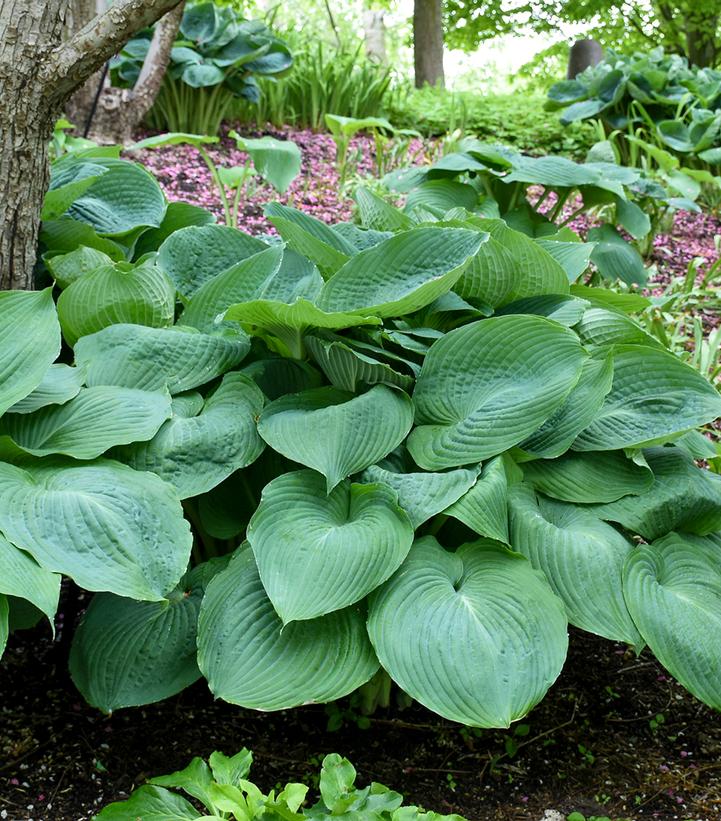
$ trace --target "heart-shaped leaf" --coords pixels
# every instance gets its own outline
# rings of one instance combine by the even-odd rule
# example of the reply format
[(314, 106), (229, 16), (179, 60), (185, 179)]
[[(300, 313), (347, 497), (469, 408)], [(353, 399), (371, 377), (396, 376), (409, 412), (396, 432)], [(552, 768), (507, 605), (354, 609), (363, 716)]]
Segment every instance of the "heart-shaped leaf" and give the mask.
[(411, 428), (413, 420), (412, 404), (406, 393), (381, 385), (376, 385), (365, 393), (357, 396), (334, 388), (319, 388), (285, 396), (269, 404), (262, 413), (258, 425), (259, 434), (275, 450), (293, 460), (316, 470), (326, 476), (328, 493), (343, 479), (369, 466), (385, 456), (403, 441)]
[(417, 425), (408, 439), (408, 447), (415, 461), (425, 469), (434, 470), (478, 462), (516, 445), (541, 426), (562, 404), (579, 378), (584, 357), (577, 336), (567, 328), (541, 317), (513, 315), (475, 322), (453, 331), (434, 343), (425, 359), (413, 396)]
[(370, 679), (378, 668), (378, 663), (367, 636), (362, 610), (354, 606), (313, 620), (295, 622), (284, 627), (265, 592), (250, 549), (242, 549), (233, 558), (228, 568), (216, 576), (209, 585), (201, 607), (198, 634), (198, 662), (212, 692), (219, 698), (241, 706), (263, 710), (278, 710), (309, 703), (330, 701), (346, 695)]
[(561, 670), (567, 650), (566, 618), (561, 604), (544, 579), (526, 559), (486, 540), (464, 545), (454, 553), (447, 552), (430, 536), (417, 541), (403, 565), (370, 600), (368, 631), (382, 665), (407, 694), (448, 719), (480, 727), (505, 727), (528, 712), (544, 695)]
[(260, 504), (249, 525), (248, 534), (263, 585), (274, 607), (284, 624), (298, 620), (313, 619), (356, 603), (390, 577), (406, 557), (413, 541), (413, 528), (405, 512), (399, 507), (395, 491), (383, 485), (342, 482), (327, 495), (325, 482), (319, 474), (309, 470), (283, 474), (264, 488)]

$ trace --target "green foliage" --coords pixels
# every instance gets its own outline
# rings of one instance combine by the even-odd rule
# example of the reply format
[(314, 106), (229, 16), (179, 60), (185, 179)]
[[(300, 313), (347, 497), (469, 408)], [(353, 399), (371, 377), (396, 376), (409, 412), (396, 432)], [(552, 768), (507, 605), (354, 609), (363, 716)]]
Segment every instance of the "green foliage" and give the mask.
[(484, 95), (468, 92), (453, 92), (427, 87), (419, 90), (406, 88), (391, 99), (388, 109), (388, 117), (398, 127), (413, 128), (431, 136), (439, 136), (459, 129), (482, 140), (492, 140), (511, 145), (519, 151), (533, 155), (558, 153), (580, 158), (584, 156), (594, 141), (593, 129), (585, 123), (563, 128), (544, 108), (544, 98), (538, 94), (521, 93), (509, 95)]
[[(245, 707), (269, 711), (337, 699), (361, 688), (363, 709), (388, 702), (390, 682), (440, 715), (470, 726), (504, 727), (528, 713), (557, 678), (566, 656), (567, 622), (637, 649), (646, 644), (690, 692), (721, 710), (721, 629), (721, 578), (715, 557), (721, 537), (721, 477), (694, 465), (702, 427), (721, 416), (721, 398), (715, 388), (650, 335), (629, 315), (650, 305), (643, 296), (572, 284), (587, 265), (590, 250), (567, 234), (536, 237), (487, 214), (472, 182), (442, 178), (402, 211), (365, 191), (358, 194), (360, 224), (327, 225), (284, 205), (266, 209), (281, 238), (268, 243), (227, 226), (189, 224), (164, 234), (166, 201), (130, 163), (100, 163), (85, 155), (93, 181), (43, 233), (47, 271), (62, 271), (56, 308), (51, 290), (0, 294), (0, 547), (7, 572), (0, 584), (0, 643), (5, 641), (18, 595), (53, 617), (61, 575), (95, 594), (73, 639), (70, 674), (86, 700), (106, 712), (171, 696), (202, 675), (215, 696)], [(442, 171), (504, 172), (519, 193), (553, 173), (555, 184), (624, 197), (615, 166), (523, 159), (475, 142), (463, 153), (446, 156)], [(328, 810), (342, 813), (356, 802), (346, 764), (334, 762), (343, 790), (321, 794)], [(211, 802), (223, 812), (246, 812), (255, 793), (237, 786)], [(183, 814), (185, 805), (155, 785), (130, 800), (134, 818), (146, 798)], [(106, 181), (123, 166), (124, 197)], [(453, 205), (473, 195), (472, 211)]]
[(325, 117), (329, 114), (353, 118), (375, 117), (387, 108), (391, 95), (391, 69), (365, 59), (360, 46), (356, 49), (345, 46), (333, 48), (318, 42), (300, 40), (296, 43), (290, 32), (287, 36), (293, 46), (294, 68), (290, 74), (276, 82), (260, 79), (259, 84), (261, 91), (259, 99), (252, 103), (240, 103), (234, 107), (234, 115), (242, 121), (256, 123), (259, 127), (271, 122), (275, 126), (289, 125), (320, 131), (326, 127)]
[[(209, 170), (223, 206), (226, 225), (237, 227), (242, 197), (247, 185), (255, 173), (283, 194), (301, 171), (301, 154), (297, 145), (291, 140), (281, 140), (268, 136), (254, 139), (243, 137), (232, 129), (228, 135), (235, 140), (238, 148), (248, 154), (249, 160), (242, 166), (218, 167), (204, 145), (218, 143), (218, 138), (186, 133), (171, 133), (152, 136), (135, 143), (130, 150), (154, 149), (169, 145), (186, 144), (195, 146)], [(234, 191), (232, 202), (227, 194), (227, 187)]]
[(558, 82), (548, 92), (547, 109), (562, 110), (561, 123), (575, 124), (583, 120), (598, 119), (624, 164), (656, 169), (680, 196), (696, 199), (702, 186), (719, 188), (719, 180), (712, 175), (721, 162), (721, 70), (691, 67), (685, 59), (676, 55), (665, 55), (661, 49), (624, 56), (612, 52), (599, 64), (586, 70), (575, 79)]
[[(185, 769), (171, 774), (152, 778), (126, 800), (107, 805), (96, 817), (97, 821), (131, 821), (155, 818), (199, 821), (203, 818), (232, 818), (238, 821), (266, 818), (274, 818), (292, 821), (307, 819), (326, 821), (340, 816), (367, 821), (465, 821), (458, 815), (441, 815), (403, 804), (403, 796), (374, 781), (364, 789), (356, 786), (356, 770), (348, 760), (335, 753), (324, 757), (317, 782), (320, 796), (315, 804), (306, 807), (309, 788), (302, 783), (289, 783), (276, 793), (276, 788), (265, 794), (248, 779), (253, 755), (244, 748), (234, 756), (228, 757), (217, 751), (211, 754), (207, 762), (196, 756)], [(204, 806), (208, 814), (199, 816), (195, 806), (172, 789), (181, 791)]]
[[(552, 156), (532, 158), (505, 147), (468, 138), (459, 141), (455, 149), (430, 166), (393, 171), (383, 179), (390, 188), (399, 193), (407, 193), (405, 212), (410, 215), (430, 214), (436, 217), (464, 218), (461, 212), (471, 212), (486, 220), (500, 217), (509, 226), (536, 240), (534, 254), (538, 255), (540, 249), (549, 254), (573, 282), (586, 271), (590, 259), (603, 278), (612, 282), (620, 279), (628, 285), (646, 282), (646, 272), (639, 252), (620, 235), (617, 225), (648, 248), (652, 243), (651, 229), (659, 225), (658, 219), (653, 223), (635, 201), (639, 197), (644, 205), (651, 203), (660, 211), (680, 207), (698, 208), (692, 201), (673, 198), (660, 184), (650, 181), (640, 171), (616, 165), (612, 150), (607, 157), (604, 142), (593, 147), (587, 163), (576, 163), (565, 158)], [(602, 223), (588, 231), (588, 241), (584, 243), (566, 226), (583, 212), (593, 214)], [(377, 197), (365, 192), (359, 200), (359, 208), (370, 219), (370, 211), (382, 206)], [(496, 222), (494, 232), (508, 230)], [(465, 297), (463, 280), (458, 293)], [(541, 190), (538, 194), (532, 193), (531, 186)]]
[[(279, 77), (291, 69), (293, 59), (286, 43), (271, 33), (267, 26), (259, 20), (246, 20), (230, 6), (219, 6), (212, 2), (188, 4), (184, 12), (179, 35), (171, 52), (169, 67), (148, 119), (151, 126), (159, 130), (215, 134), (236, 99), (258, 100), (261, 94), (256, 77)], [(147, 29), (131, 39), (111, 63), (111, 77), (115, 86), (133, 87), (138, 78), (152, 38), (152, 29)]]

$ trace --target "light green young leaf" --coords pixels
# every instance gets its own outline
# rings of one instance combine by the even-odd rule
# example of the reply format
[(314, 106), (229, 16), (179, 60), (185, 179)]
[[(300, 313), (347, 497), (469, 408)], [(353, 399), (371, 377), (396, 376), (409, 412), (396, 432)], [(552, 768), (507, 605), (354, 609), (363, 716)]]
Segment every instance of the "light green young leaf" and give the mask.
[(281, 710), (308, 703), (330, 701), (346, 695), (370, 679), (379, 667), (366, 633), (363, 612), (354, 607), (332, 613), (315, 620), (294, 622), (284, 628), (264, 590), (250, 549), (242, 549), (233, 558), (228, 568), (214, 578), (208, 587), (201, 609), (198, 640), (199, 665), (216, 697), (244, 707), (265, 710)]
[(253, 139), (242, 137), (232, 129), (228, 135), (236, 141), (237, 147), (249, 155), (257, 173), (280, 193), (285, 193), (294, 179), (299, 175), (301, 168), (301, 151), (291, 139), (281, 140), (268, 136)]
[(417, 541), (403, 566), (370, 600), (368, 631), (382, 665), (403, 690), (429, 708), (450, 720), (481, 727), (505, 727), (525, 714), (542, 698), (561, 670), (567, 650), (566, 619), (562, 605), (540, 573), (534, 570), (526, 559), (484, 539), (461, 547), (453, 554), (446, 551), (430, 536)]
[(433, 470), (473, 463), (498, 454), (517, 444), (542, 425), (563, 403), (580, 376), (584, 355), (577, 337), (572, 331), (544, 318), (525, 315), (513, 315), (478, 321), (453, 331), (434, 343), (425, 359), (413, 396), (417, 425), (408, 439), (408, 447), (415, 461), (424, 469)]
[(404, 510), (399, 507), (395, 491), (383, 485), (343, 482), (327, 493), (324, 478), (314, 471), (303, 470), (282, 475), (264, 488), (260, 503), (250, 523), (247, 533), (264, 587), (283, 623), (316, 618), (356, 603), (390, 577), (406, 557), (413, 541), (413, 528)]
[(242, 748), (238, 753), (230, 757), (217, 750), (210, 754), (209, 761), (214, 780), (218, 783), (239, 786), (240, 782), (248, 777), (253, 759), (252, 753), (246, 748)]
[(338, 330), (365, 325), (379, 325), (382, 321), (376, 316), (362, 316), (355, 313), (327, 312), (321, 309), (307, 299), (300, 298), (290, 304), (268, 299), (259, 299), (232, 305), (226, 313), (224, 319), (240, 322), (249, 330), (255, 333), (262, 331), (270, 334), (285, 356), (299, 359), (303, 357), (303, 338), (308, 330), (312, 328)]
[(259, 434), (275, 450), (293, 460), (316, 470), (326, 477), (328, 493), (343, 479), (373, 464), (397, 447), (405, 438), (413, 424), (412, 404), (406, 393), (377, 384), (365, 393), (357, 396), (331, 387), (319, 388), (285, 396), (269, 404), (262, 413), (258, 425)]

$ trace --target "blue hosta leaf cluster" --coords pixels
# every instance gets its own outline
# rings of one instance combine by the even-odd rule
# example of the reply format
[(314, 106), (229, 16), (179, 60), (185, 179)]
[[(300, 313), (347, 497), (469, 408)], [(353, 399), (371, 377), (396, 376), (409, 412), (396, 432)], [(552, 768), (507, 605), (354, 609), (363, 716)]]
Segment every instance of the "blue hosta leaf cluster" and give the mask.
[[(314, 804), (309, 805), (308, 786), (301, 783), (289, 783), (282, 789), (278, 786), (267, 794), (248, 779), (253, 755), (245, 748), (230, 758), (217, 750), (206, 761), (196, 756), (183, 770), (149, 779), (148, 783), (133, 792), (129, 799), (108, 805), (96, 817), (98, 821), (135, 821), (139, 819), (158, 819), (198, 821), (233, 818), (237, 821), (252, 821), (256, 819), (282, 819), (286, 821), (329, 821), (340, 816), (351, 821), (465, 821), (458, 815), (443, 815), (411, 805), (404, 805), (402, 795), (377, 782), (363, 788), (356, 787), (356, 770), (348, 760), (335, 753), (324, 757), (320, 772), (316, 779), (320, 796)], [(178, 792), (183, 793), (203, 807), (207, 814), (199, 815), (195, 805)]]
[(506, 726), (532, 709), (556, 679), (566, 658), (568, 623), (640, 650), (646, 643), (675, 677), (706, 703), (721, 709), (721, 564), (721, 478), (695, 465), (698, 429), (721, 416), (721, 398), (715, 388), (644, 332), (631, 313), (648, 303), (643, 297), (570, 283), (572, 240), (536, 240), (496, 217), (457, 208), (439, 219), (433, 209), (399, 210), (363, 191), (358, 196), (360, 224), (327, 225), (279, 203), (266, 208), (281, 237), (268, 242), (225, 226), (199, 223), (197, 211), (174, 213), (137, 166), (101, 157), (74, 157), (97, 177), (87, 188), (65, 189), (88, 178), (73, 164), (53, 200), (73, 200), (43, 224), (44, 261), (56, 287), (0, 295), (0, 641), (17, 625), (20, 599), (53, 621), (62, 575), (95, 594), (75, 635), (70, 661), (72, 677), (87, 700), (105, 711), (162, 700), (203, 676), (216, 697), (247, 707), (270, 711), (339, 698), (386, 674), (411, 697), (449, 719), (480, 727)]
[[(371, 192), (360, 192), (358, 203), (364, 223), (371, 227), (382, 224), (402, 226), (429, 219), (458, 219), (465, 211), (485, 220), (502, 219), (507, 226), (536, 241), (536, 247), (545, 250), (564, 270), (570, 282), (576, 282), (591, 262), (606, 283), (644, 284), (648, 275), (637, 246), (650, 247), (657, 224), (649, 213), (679, 209), (699, 210), (693, 199), (699, 194), (698, 183), (688, 177), (674, 183), (682, 188), (685, 196), (674, 196), (673, 180), (666, 177), (667, 188), (638, 169), (617, 164), (612, 145), (604, 140), (594, 146), (584, 164), (558, 156), (529, 157), (504, 146), (484, 143), (474, 138), (465, 138), (450, 152), (428, 167), (406, 168), (389, 173), (383, 180), (392, 191), (406, 196), (404, 212), (391, 219)], [(594, 222), (585, 241), (569, 227), (580, 214), (591, 216)]]
[(562, 111), (561, 122), (568, 124), (580, 120), (595, 118), (602, 120), (609, 130), (617, 129), (635, 136), (645, 136), (685, 158), (695, 158), (715, 166), (721, 161), (721, 70), (689, 66), (686, 59), (678, 55), (666, 54), (658, 48), (646, 53), (623, 55), (611, 51), (601, 63), (586, 70), (573, 80), (563, 80), (552, 86), (548, 93), (547, 108)]
[[(192, 88), (222, 87), (236, 96), (257, 102), (260, 92), (255, 77), (279, 77), (292, 67), (292, 56), (286, 43), (274, 35), (261, 20), (245, 20), (230, 6), (219, 6), (212, 2), (201, 2), (188, 5), (183, 15), (179, 35), (171, 52), (167, 76)], [(123, 87), (132, 87), (137, 81), (152, 38), (152, 29), (148, 29), (131, 39), (111, 63), (111, 74), (114, 84)]]

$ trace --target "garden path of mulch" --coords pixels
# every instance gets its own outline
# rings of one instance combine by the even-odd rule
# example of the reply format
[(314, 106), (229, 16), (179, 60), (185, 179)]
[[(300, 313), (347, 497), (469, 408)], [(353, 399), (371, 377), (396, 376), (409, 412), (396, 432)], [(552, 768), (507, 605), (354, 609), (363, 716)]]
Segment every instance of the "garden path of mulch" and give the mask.
[(614, 818), (709, 821), (721, 818), (721, 720), (669, 678), (646, 650), (638, 659), (619, 645), (573, 630), (567, 667), (544, 701), (511, 731), (472, 731), (441, 719), (419, 706), (379, 711), (367, 729), (359, 729), (351, 718), (336, 732), (327, 731), (327, 715), (322, 705), (266, 715), (214, 701), (202, 681), (177, 696), (159, 704), (121, 711), (108, 718), (86, 705), (56, 663), (57, 649), (38, 631), (11, 636), (0, 682), (0, 817), (14, 821), (82, 821), (107, 802), (121, 798), (148, 777), (181, 768), (194, 756), (220, 749), (230, 754), (247, 745), (254, 753), (253, 778), (266, 790), (283, 780), (308, 780), (325, 754), (336, 751), (350, 758), (358, 768), (360, 785), (376, 779), (404, 793), (407, 800), (444, 813), (458, 812), (472, 821), (516, 821), (541, 819), (548, 809)]

